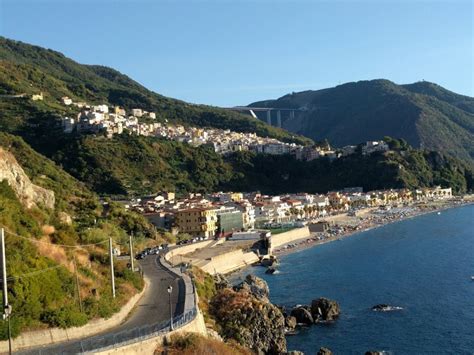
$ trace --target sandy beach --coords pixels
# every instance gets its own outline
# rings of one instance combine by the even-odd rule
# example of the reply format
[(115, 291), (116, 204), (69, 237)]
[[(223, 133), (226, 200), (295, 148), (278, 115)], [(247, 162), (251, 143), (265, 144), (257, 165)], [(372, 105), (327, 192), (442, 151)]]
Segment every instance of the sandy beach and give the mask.
[(349, 216), (347, 213), (334, 215), (319, 219), (327, 222), (331, 225), (326, 232), (312, 234), (311, 237), (302, 239), (285, 245), (272, 251), (274, 255), (280, 256), (296, 252), (319, 245), (343, 239), (358, 233), (384, 226), (388, 224), (429, 213), (438, 212), (451, 208), (458, 207), (474, 203), (474, 195), (467, 195), (462, 198), (458, 197), (447, 200), (438, 200), (422, 202), (417, 202), (401, 207), (394, 207), (389, 209), (371, 208), (360, 209), (355, 216)]

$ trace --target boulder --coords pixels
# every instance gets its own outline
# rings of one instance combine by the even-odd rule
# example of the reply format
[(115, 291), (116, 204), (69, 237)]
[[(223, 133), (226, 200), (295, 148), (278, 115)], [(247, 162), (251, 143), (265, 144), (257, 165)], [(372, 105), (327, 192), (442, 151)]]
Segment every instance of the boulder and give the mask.
[(298, 306), (292, 310), (290, 315), (295, 318), (298, 324), (302, 324), (309, 325), (313, 323), (314, 323), (314, 321), (311, 313), (307, 306)]
[(268, 300), (269, 294), (269, 288), (266, 282), (262, 279), (253, 275), (248, 274), (242, 283), (234, 287), (235, 291), (245, 290), (249, 292), (257, 298), (263, 300)]
[(297, 319), (293, 316), (288, 316), (286, 317), (285, 318), (285, 327), (290, 330), (292, 330), (296, 328), (297, 324)]
[(268, 267), (266, 271), (264, 272), (267, 274), (274, 274), (277, 270), (276, 268), (272, 267)]
[(276, 257), (274, 256), (270, 256), (270, 258), (265, 258), (261, 260), (261, 265), (264, 266), (268, 267), (272, 266), (276, 266), (278, 263), (278, 261)]
[(330, 349), (323, 347), (321, 347), (317, 353), (317, 355), (332, 355), (332, 351)]
[(299, 351), (295, 350), (291, 351), (290, 351), (286, 354), (289, 355), (304, 355), (304, 352)]
[(312, 301), (311, 306), (311, 313), (315, 321), (315, 322), (322, 321), (330, 321), (334, 320), (338, 317), (340, 313), (340, 309), (339, 304), (335, 301), (325, 298), (319, 298)]

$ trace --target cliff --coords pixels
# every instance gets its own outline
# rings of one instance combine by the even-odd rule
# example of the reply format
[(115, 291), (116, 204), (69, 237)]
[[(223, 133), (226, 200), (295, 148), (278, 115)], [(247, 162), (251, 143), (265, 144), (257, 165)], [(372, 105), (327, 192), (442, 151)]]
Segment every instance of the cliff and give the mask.
[(54, 192), (33, 184), (13, 155), (9, 152), (0, 147), (0, 181), (6, 180), (15, 193), (18, 198), (25, 207), (29, 209), (38, 205), (44, 206), (50, 209), (53, 209), (55, 204), (55, 197)]

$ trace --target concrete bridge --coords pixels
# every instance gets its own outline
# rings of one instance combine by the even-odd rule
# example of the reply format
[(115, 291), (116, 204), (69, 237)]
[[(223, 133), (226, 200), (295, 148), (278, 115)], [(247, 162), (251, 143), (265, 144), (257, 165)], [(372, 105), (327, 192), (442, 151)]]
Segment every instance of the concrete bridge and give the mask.
[(272, 111), (276, 111), (276, 126), (280, 128), (282, 127), (282, 112), (288, 113), (291, 120), (295, 118), (295, 112), (300, 112), (305, 110), (301, 108), (283, 108), (261, 107), (237, 106), (234, 107), (226, 108), (225, 109), (233, 111), (249, 113), (252, 117), (257, 118), (256, 112), (266, 112), (266, 123), (272, 126)]

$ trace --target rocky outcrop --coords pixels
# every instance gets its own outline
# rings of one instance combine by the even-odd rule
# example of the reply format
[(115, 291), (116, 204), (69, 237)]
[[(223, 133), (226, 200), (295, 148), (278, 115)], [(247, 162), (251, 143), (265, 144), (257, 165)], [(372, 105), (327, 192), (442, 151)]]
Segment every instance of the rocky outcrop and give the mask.
[(314, 323), (314, 320), (312, 315), (308, 306), (299, 306), (291, 310), (291, 316), (295, 318), (298, 324), (310, 325)]
[(296, 317), (292, 316), (286, 316), (285, 319), (285, 327), (289, 330), (293, 330), (295, 329), (297, 325), (297, 321)]
[(267, 282), (262, 279), (253, 275), (248, 274), (242, 283), (233, 288), (237, 291), (242, 290), (246, 290), (259, 299), (268, 301), (269, 293), (269, 288)]
[(0, 147), (0, 181), (6, 180), (9, 185), (13, 190), (20, 201), (28, 209), (40, 205), (52, 209), (54, 208), (55, 200), (54, 192), (43, 188), (33, 184), (13, 155), (9, 152)]
[(331, 355), (333, 354), (331, 350), (327, 348), (323, 347), (321, 347), (317, 353), (317, 355)]
[(281, 354), (286, 352), (285, 325), (285, 320), (280, 310), (275, 306), (266, 300), (257, 298), (244, 287), (237, 291), (229, 288), (219, 291), (213, 298), (211, 302), (211, 313), (215, 318), (220, 327), (220, 333), (224, 339), (232, 339), (239, 342), (242, 345), (253, 350), (256, 354)]
[(330, 321), (334, 320), (338, 317), (340, 313), (340, 309), (339, 304), (335, 301), (325, 298), (319, 298), (312, 301), (311, 306), (311, 314), (315, 322), (322, 321)]

